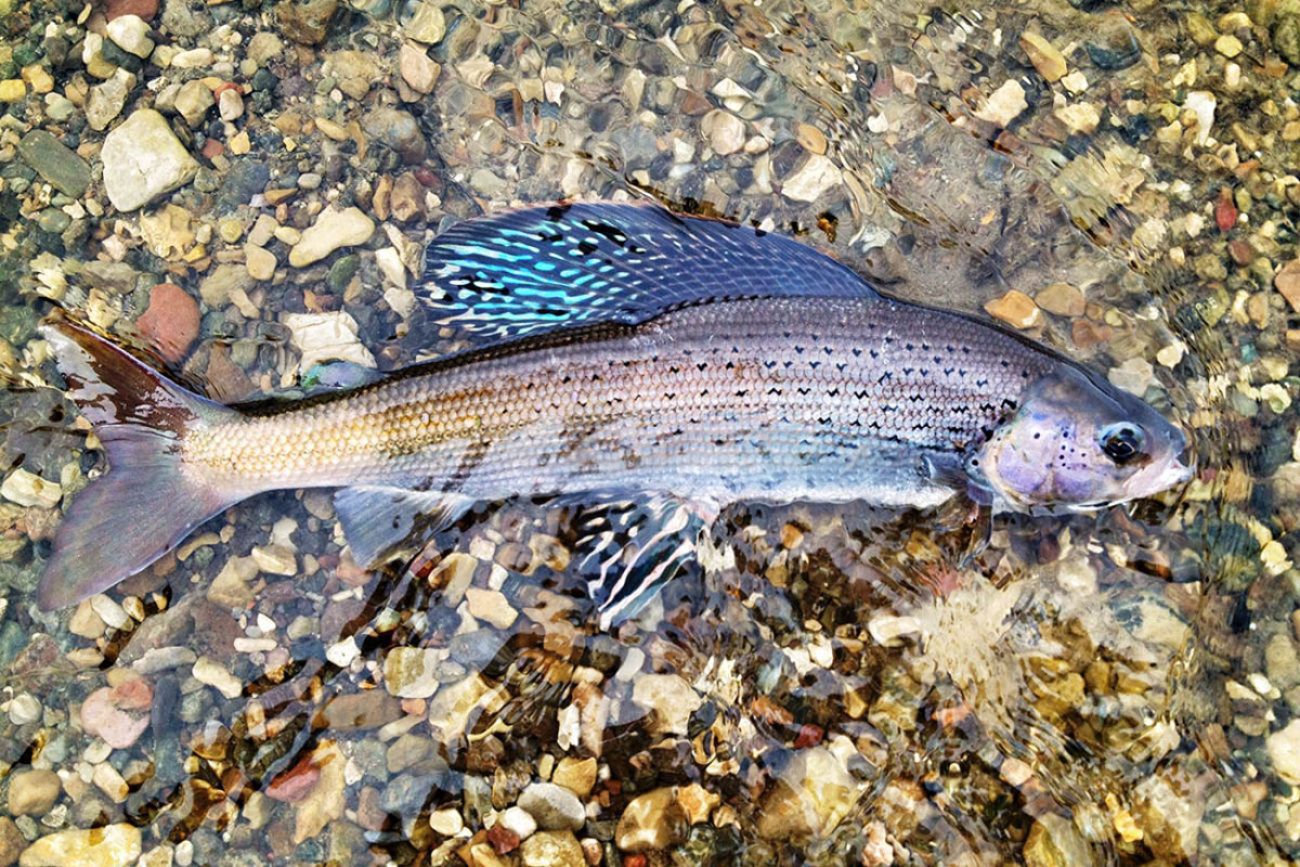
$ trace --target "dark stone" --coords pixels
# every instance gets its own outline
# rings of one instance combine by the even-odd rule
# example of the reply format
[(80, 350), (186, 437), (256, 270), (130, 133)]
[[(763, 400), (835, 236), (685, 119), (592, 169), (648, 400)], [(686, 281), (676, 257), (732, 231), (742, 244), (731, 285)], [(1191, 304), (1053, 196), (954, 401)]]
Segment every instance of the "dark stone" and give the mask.
[(122, 49), (110, 39), (104, 39), (102, 49), (102, 55), (105, 61), (134, 73), (139, 73), (144, 63), (142, 59)]
[(1087, 41), (1086, 46), (1087, 53), (1094, 64), (1101, 69), (1109, 71), (1117, 71), (1130, 67), (1141, 58), (1141, 47), (1130, 26), (1125, 22), (1120, 22), (1115, 25), (1105, 29), (1096, 41)]
[(426, 159), (428, 150), (426, 141), (415, 118), (409, 113), (390, 107), (379, 107), (367, 113), (363, 119), (362, 126), (377, 140), (395, 153), (407, 164), (420, 164)]
[(254, 92), (266, 92), (273, 91), (278, 84), (278, 79), (270, 70), (263, 68), (259, 68), (254, 74), (251, 82)]
[(252, 159), (241, 159), (233, 162), (231, 169), (221, 177), (216, 200), (216, 209), (218, 213), (229, 213), (250, 201), (254, 195), (261, 193), (270, 181), (270, 172), (265, 164)]
[(423, 809), (430, 801), (438, 779), (433, 775), (402, 774), (391, 780), (381, 793), (380, 806), (386, 812), (402, 819), (404, 833), (409, 833), (409, 826), (413, 824)]
[(162, 29), (174, 36), (189, 37), (196, 37), (210, 28), (211, 23), (207, 16), (196, 12), (190, 8), (191, 4), (186, 0), (166, 0), (162, 15)]
[(1272, 37), (1273, 46), (1284, 60), (1292, 66), (1300, 66), (1300, 14), (1287, 13), (1279, 15), (1273, 26)]
[(506, 641), (507, 637), (486, 629), (480, 629), (454, 637), (449, 644), (450, 658), (470, 670), (482, 670), (495, 658)]
[(360, 263), (360, 257), (355, 254), (348, 254), (338, 259), (330, 266), (326, 279), (326, 284), (331, 293), (342, 294), (359, 269)]
[(79, 156), (46, 130), (32, 130), (18, 144), (18, 152), (22, 159), (45, 180), (61, 192), (73, 198), (78, 198), (84, 194), (90, 183), (91, 173), (89, 165)]

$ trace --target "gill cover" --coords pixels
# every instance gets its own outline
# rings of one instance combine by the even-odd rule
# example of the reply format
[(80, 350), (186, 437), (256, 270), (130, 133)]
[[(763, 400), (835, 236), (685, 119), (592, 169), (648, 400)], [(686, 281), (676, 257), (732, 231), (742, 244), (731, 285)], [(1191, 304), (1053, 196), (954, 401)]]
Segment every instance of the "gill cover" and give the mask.
[(967, 462), (968, 473), (987, 486), (1004, 506), (1016, 511), (1089, 510), (1152, 495), (1188, 480), (1192, 471), (1186, 460), (1187, 441), (1184, 434), (1145, 402), (1071, 366), (1065, 366), (1031, 384), (1017, 410)]

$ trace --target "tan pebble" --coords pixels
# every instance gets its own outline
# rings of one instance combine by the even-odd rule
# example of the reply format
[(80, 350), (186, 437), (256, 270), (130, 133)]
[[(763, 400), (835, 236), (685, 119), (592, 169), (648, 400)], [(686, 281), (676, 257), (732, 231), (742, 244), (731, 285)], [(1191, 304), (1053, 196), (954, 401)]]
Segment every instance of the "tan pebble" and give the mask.
[(995, 318), (1018, 329), (1028, 329), (1040, 324), (1042, 317), (1041, 311), (1031, 298), (1018, 290), (1010, 290), (1004, 295), (985, 304), (985, 310)]
[(1284, 296), (1294, 312), (1300, 312), (1300, 259), (1293, 259), (1282, 266), (1274, 277), (1274, 287)]
[(1014, 79), (1008, 79), (995, 91), (990, 95), (984, 107), (974, 113), (977, 118), (1003, 127), (1007, 126), (1028, 107), (1025, 91), (1022, 85)]
[(251, 141), (247, 131), (241, 131), (228, 141), (228, 147), (232, 155), (244, 155), (249, 153), (251, 149)]
[(259, 281), (270, 281), (274, 275), (277, 264), (275, 255), (261, 247), (249, 244), (245, 248), (245, 257), (247, 270), (250, 276)]
[(1066, 60), (1059, 50), (1046, 38), (1036, 33), (1026, 32), (1021, 35), (1020, 44), (1028, 56), (1031, 62), (1042, 77), (1049, 82), (1055, 82), (1059, 80), (1066, 74), (1067, 68)]
[(1267, 327), (1271, 319), (1271, 306), (1269, 302), (1269, 294), (1264, 291), (1251, 295), (1246, 304), (1246, 311), (1252, 323), (1258, 328), (1262, 329)]
[(1003, 762), (999, 772), (1001, 779), (1009, 785), (1017, 788), (1030, 780), (1033, 775), (1032, 768), (1026, 763), (1013, 757), (1008, 757)]
[(340, 125), (326, 118), (319, 117), (315, 119), (315, 126), (325, 135), (329, 138), (335, 141), (346, 141), (348, 138), (348, 133), (346, 129)]
[(676, 793), (673, 787), (662, 787), (638, 796), (628, 804), (618, 822), (615, 832), (615, 841), (618, 848), (626, 852), (641, 852), (654, 849), (662, 849), (680, 842), (684, 837), (688, 823), (684, 812), (676, 800)]
[(812, 153), (821, 155), (826, 153), (828, 145), (827, 139), (823, 132), (815, 127), (805, 123), (797, 123), (795, 129), (796, 137), (801, 146)]
[(20, 79), (9, 79), (0, 81), (0, 102), (11, 103), (22, 101), (26, 96), (26, 85), (24, 81)]
[(1034, 300), (1040, 308), (1053, 315), (1072, 317), (1078, 317), (1084, 315), (1086, 306), (1083, 295), (1079, 289), (1067, 283), (1056, 283), (1048, 286), (1036, 293)]
[(595, 783), (597, 775), (597, 762), (595, 758), (578, 759), (567, 757), (559, 762), (552, 777), (552, 782), (562, 786), (573, 792), (581, 798), (586, 798), (590, 793)]
[(129, 794), (129, 788), (120, 773), (111, 765), (107, 763), (101, 763), (94, 768), (92, 780), (101, 791), (116, 803), (123, 803)]
[(1095, 132), (1100, 122), (1100, 114), (1096, 106), (1090, 103), (1077, 103), (1064, 106), (1055, 110), (1054, 114), (1067, 128), (1073, 134), (1091, 134)]
[(236, 243), (243, 234), (244, 226), (238, 219), (227, 219), (221, 221), (217, 226), (218, 235), (224, 243), (231, 244)]
[(102, 865), (106, 867), (124, 867), (135, 864), (142, 852), (142, 831), (126, 822), (94, 828), (62, 830), (44, 834), (22, 852), (19, 862), (22, 867), (41, 867), (45, 865)]
[(441, 72), (441, 66), (429, 57), (421, 47), (413, 43), (404, 43), (399, 54), (399, 68), (403, 79), (416, 93), (425, 94), (431, 93)]
[(40, 64), (34, 64), (23, 68), (21, 72), (21, 77), (31, 88), (34, 93), (39, 94), (51, 93), (55, 84), (49, 73)]
[(678, 789), (676, 795), (678, 804), (684, 812), (689, 823), (696, 824), (707, 822), (711, 813), (721, 802), (720, 796), (706, 789), (698, 783), (693, 783)]
[(499, 629), (507, 629), (515, 620), (518, 614), (510, 605), (505, 595), (498, 591), (479, 588), (471, 588), (466, 591), (466, 601), (470, 613), (475, 619), (489, 623)]
[(1085, 91), (1088, 89), (1088, 82), (1085, 74), (1081, 71), (1077, 70), (1061, 78), (1061, 83), (1069, 93), (1076, 95)]
[(1241, 41), (1235, 36), (1230, 34), (1225, 34), (1216, 40), (1214, 46), (1216, 51), (1225, 57), (1230, 58), (1236, 57), (1242, 52), (1243, 48)]

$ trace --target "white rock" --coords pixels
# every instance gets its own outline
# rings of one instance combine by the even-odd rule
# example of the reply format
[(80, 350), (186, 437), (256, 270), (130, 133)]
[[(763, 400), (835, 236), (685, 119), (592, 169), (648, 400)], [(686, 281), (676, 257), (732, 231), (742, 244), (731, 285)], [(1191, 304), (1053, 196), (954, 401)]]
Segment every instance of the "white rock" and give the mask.
[(717, 154), (725, 156), (739, 151), (745, 143), (746, 133), (744, 121), (727, 111), (715, 109), (704, 116), (701, 122), (701, 132), (712, 148)]
[(10, 700), (8, 711), (10, 720), (16, 725), (25, 725), (35, 722), (41, 718), (43, 709), (39, 700), (27, 693), (23, 693)]
[(123, 212), (135, 210), (192, 180), (199, 168), (197, 163), (174, 136), (163, 116), (153, 109), (139, 109), (106, 136), (101, 152), (106, 193), (114, 207)]
[(1210, 137), (1215, 117), (1217, 102), (1215, 95), (1211, 91), (1198, 90), (1187, 92), (1183, 107), (1196, 113), (1197, 121), (1196, 143), (1200, 145), (1206, 144)]
[(645, 674), (638, 677), (633, 688), (633, 702), (644, 709), (653, 710), (657, 716), (650, 728), (651, 733), (686, 735), (690, 716), (704, 701), (683, 677), (673, 674)]
[(430, 827), (437, 833), (447, 837), (457, 836), (464, 829), (464, 822), (458, 809), (448, 808), (434, 811), (430, 814), (429, 821)]
[(11, 473), (0, 487), (0, 496), (20, 506), (29, 507), (53, 508), (60, 502), (63, 493), (60, 485), (20, 468)]
[(358, 341), (356, 321), (345, 310), (326, 313), (286, 314), (283, 318), (284, 323), (291, 331), (291, 341), (301, 353), (300, 369), (306, 370), (318, 362), (332, 360), (348, 361), (365, 367), (376, 368), (375, 357)]
[(125, 106), (131, 92), (136, 84), (136, 76), (124, 69), (117, 69), (113, 74), (100, 84), (92, 87), (87, 98), (86, 107), (87, 124), (96, 131), (101, 131), (107, 128), (111, 122), (117, 118)]
[(218, 111), (222, 120), (229, 122), (237, 119), (244, 114), (245, 107), (242, 95), (238, 90), (231, 88), (222, 89), (218, 102)]
[(1009, 79), (990, 96), (984, 107), (974, 113), (977, 118), (1004, 127), (1008, 125), (1028, 107), (1023, 86), (1017, 80)]
[(1086, 77), (1084, 73), (1077, 70), (1068, 74), (1061, 79), (1061, 83), (1071, 95), (1077, 95), (1086, 91), (1089, 85)]
[(1266, 748), (1275, 772), (1284, 780), (1292, 784), (1300, 784), (1300, 719), (1294, 719), (1284, 728), (1270, 734), (1266, 742)]
[(530, 813), (518, 806), (512, 806), (498, 816), (497, 824), (509, 831), (515, 833), (521, 841), (532, 835), (537, 830), (537, 822)]
[(1067, 128), (1073, 134), (1090, 134), (1095, 132), (1100, 122), (1100, 114), (1096, 106), (1091, 103), (1084, 102), (1063, 106), (1055, 110), (1054, 114)]
[(281, 545), (273, 544), (264, 546), (257, 546), (250, 551), (250, 555), (260, 571), (270, 574), (290, 576), (297, 574), (297, 565), (293, 550)]
[(135, 15), (122, 15), (108, 22), (106, 26), (107, 36), (121, 49), (142, 59), (148, 57), (154, 47), (154, 43), (150, 36), (150, 27), (143, 19)]
[(402, 261), (400, 252), (395, 247), (385, 247), (375, 252), (376, 264), (381, 274), (390, 285), (403, 290), (407, 288), (406, 270)]
[(342, 668), (347, 668), (360, 654), (360, 650), (353, 637), (349, 635), (347, 638), (332, 645), (326, 649), (326, 657), (329, 662)]
[(126, 626), (130, 619), (125, 610), (113, 599), (101, 593), (90, 598), (91, 607), (100, 618), (111, 628), (120, 629)]
[(868, 623), (868, 632), (876, 643), (884, 647), (894, 647), (901, 646), (906, 639), (913, 638), (921, 634), (921, 625), (918, 619), (912, 616), (888, 614), (881, 613), (875, 616)]
[(538, 826), (545, 830), (579, 830), (585, 822), (585, 811), (581, 802), (575, 794), (566, 788), (550, 783), (534, 782), (524, 789), (518, 800), (518, 806), (534, 818)]
[(789, 199), (806, 202), (816, 201), (824, 192), (841, 183), (842, 177), (840, 170), (828, 156), (814, 154), (810, 156), (796, 172), (784, 182), (781, 192)]
[(135, 864), (142, 852), (142, 835), (141, 830), (125, 822), (96, 828), (62, 830), (46, 834), (38, 839), (23, 851), (19, 859), (20, 867), (52, 867), (57, 864), (66, 867), (124, 867)]
[(199, 682), (216, 688), (224, 697), (231, 699), (239, 697), (242, 693), (242, 683), (229, 671), (219, 663), (205, 656), (201, 656), (196, 660), (191, 673)]
[(171, 68), (204, 68), (212, 65), (213, 59), (213, 54), (211, 50), (206, 48), (194, 48), (177, 54), (171, 59)]
[(330, 207), (321, 212), (313, 225), (303, 232), (300, 240), (290, 252), (289, 263), (295, 267), (304, 267), (322, 259), (338, 249), (366, 243), (374, 233), (375, 225), (372, 219), (354, 206), (341, 210)]
[(1116, 386), (1140, 397), (1144, 395), (1149, 386), (1154, 382), (1154, 367), (1142, 357), (1135, 357), (1110, 370), (1108, 374), (1109, 381)]

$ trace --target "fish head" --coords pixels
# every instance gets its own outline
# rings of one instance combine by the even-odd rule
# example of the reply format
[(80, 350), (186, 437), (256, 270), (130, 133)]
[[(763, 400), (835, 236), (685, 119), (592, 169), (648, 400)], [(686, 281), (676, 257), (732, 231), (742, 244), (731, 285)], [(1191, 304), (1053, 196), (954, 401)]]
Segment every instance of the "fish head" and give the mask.
[(1189, 480), (1193, 473), (1186, 434), (1144, 401), (1078, 369), (1066, 365), (1031, 384), (1015, 410), (966, 461), (967, 474), (1015, 512), (1088, 511), (1152, 495)]

